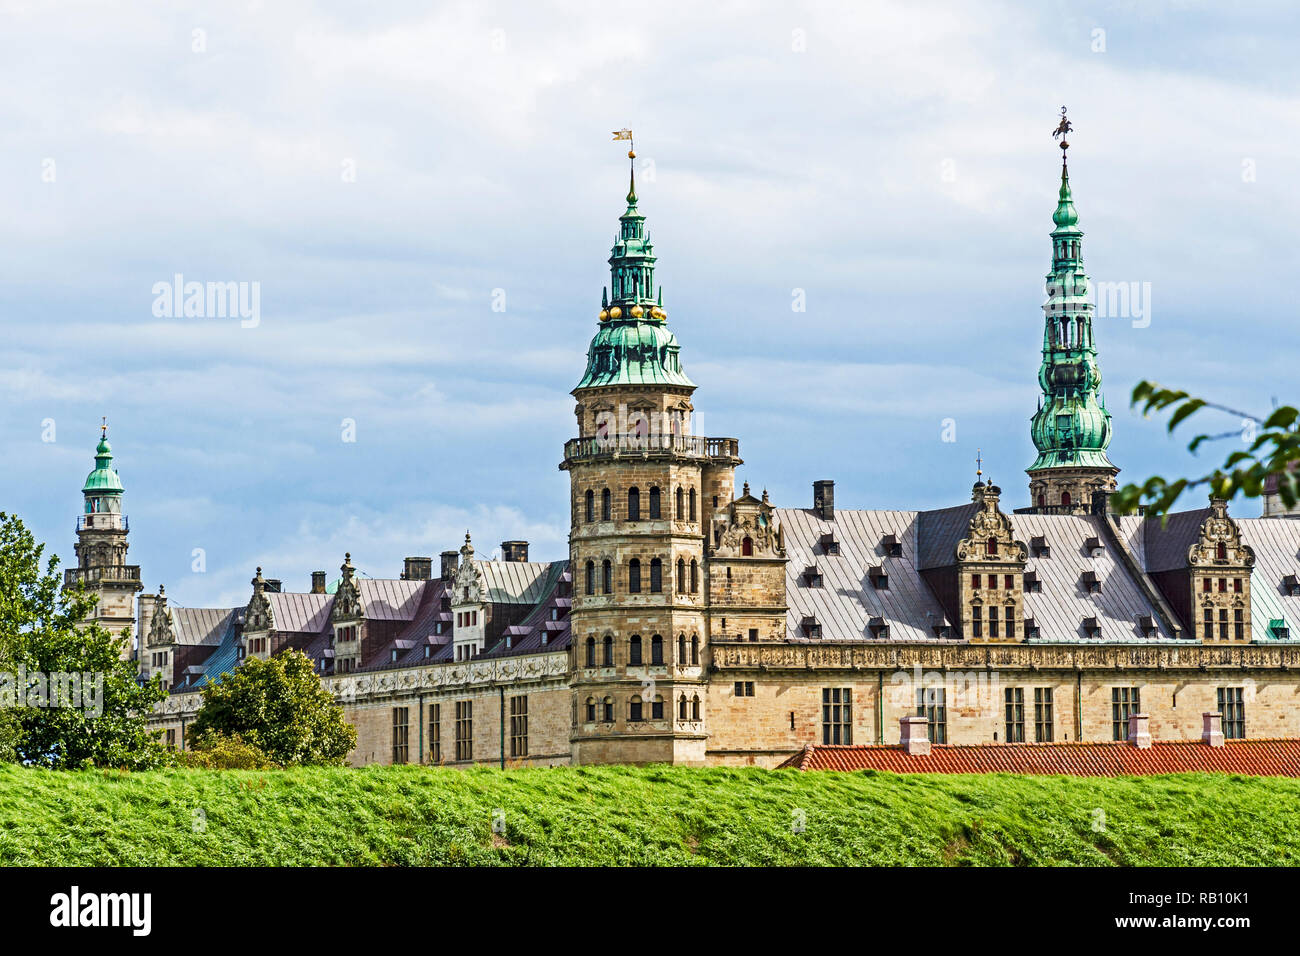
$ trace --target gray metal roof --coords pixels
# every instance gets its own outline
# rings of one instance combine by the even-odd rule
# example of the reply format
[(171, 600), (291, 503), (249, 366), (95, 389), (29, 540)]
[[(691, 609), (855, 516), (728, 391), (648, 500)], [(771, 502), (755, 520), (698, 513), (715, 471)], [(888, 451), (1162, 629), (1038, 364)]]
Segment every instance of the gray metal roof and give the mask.
[(274, 630), (285, 632), (318, 633), (327, 625), (334, 595), (329, 594), (268, 592), (264, 594), (272, 606)]
[(973, 502), (964, 505), (932, 511), (913, 513), (918, 515), (918, 554), (917, 567), (922, 570), (950, 566), (956, 563), (956, 545), (968, 535), (971, 518), (981, 506), (977, 503)]
[(486, 600), (491, 603), (525, 604), (532, 605), (540, 601), (566, 566), (568, 562), (530, 562), (478, 561), (477, 563), (483, 574)]
[(1282, 588), (1282, 579), (1288, 575), (1300, 575), (1300, 522), (1273, 518), (1235, 519), (1242, 532), (1243, 540), (1253, 549), (1256, 559), (1251, 579), (1252, 640), (1262, 642), (1275, 640), (1269, 629), (1270, 620), (1283, 619), (1295, 639), (1300, 639), (1300, 597), (1292, 597)]
[(1143, 523), (1142, 533), (1145, 538), (1145, 557), (1144, 566), (1148, 573), (1187, 568), (1190, 547), (1198, 541), (1201, 524), (1212, 514), (1209, 508), (1170, 514), (1162, 525), (1159, 519), (1146, 519)]
[[(822, 640), (874, 639), (868, 627), (871, 617), (881, 617), (889, 626), (889, 641), (936, 641), (933, 627), (946, 624), (943, 609), (916, 570), (917, 512), (836, 510), (834, 521), (822, 521), (813, 510), (777, 509), (789, 558), (787, 566), (787, 637), (803, 641), (802, 619), (813, 615), (822, 627)], [(877, 590), (867, 576), (870, 567), (881, 564), (890, 581), (887, 590)], [(833, 532), (840, 547), (839, 555), (823, 555), (819, 540), (825, 532)], [(894, 533), (902, 549), (901, 557), (886, 557), (880, 539)], [(803, 575), (805, 568), (815, 564), (823, 577), (823, 587), (807, 587)]]
[(428, 581), (423, 580), (379, 579), (361, 578), (359, 582), (359, 591), (366, 618), (372, 620), (387, 620), (410, 621), (415, 617)]
[(203, 645), (215, 647), (221, 642), (222, 637), (238, 608), (194, 608), (169, 605), (177, 643), (187, 645)]

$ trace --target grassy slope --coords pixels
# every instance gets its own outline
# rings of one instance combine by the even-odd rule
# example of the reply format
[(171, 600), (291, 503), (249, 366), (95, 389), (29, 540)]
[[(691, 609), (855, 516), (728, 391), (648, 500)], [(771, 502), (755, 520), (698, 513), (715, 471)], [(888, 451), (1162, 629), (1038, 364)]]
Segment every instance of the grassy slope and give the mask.
[[(595, 864), (600, 865), (944, 864), (1235, 865), (1300, 863), (1300, 780), (1194, 775), (1128, 779), (809, 773), (764, 770), (603, 767), (496, 771), (409, 767), (255, 772), (57, 773), (0, 766), (0, 864), (79, 865)], [(490, 832), (494, 808), (505, 810), (505, 839)], [(792, 810), (806, 812), (806, 833), (791, 833)], [(1105, 811), (1105, 832), (1093, 832), (1094, 807)], [(206, 829), (196, 833), (193, 823), (198, 807), (206, 814)]]

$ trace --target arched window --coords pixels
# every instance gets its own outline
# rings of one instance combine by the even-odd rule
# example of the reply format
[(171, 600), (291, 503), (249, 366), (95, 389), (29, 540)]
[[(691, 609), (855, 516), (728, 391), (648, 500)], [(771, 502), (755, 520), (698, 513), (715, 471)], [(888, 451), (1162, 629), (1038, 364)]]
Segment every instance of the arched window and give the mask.
[(612, 564), (607, 558), (602, 565), (602, 593), (607, 594), (612, 594)]
[(742, 556), (753, 556), (753, 542), (751, 537), (745, 536), (742, 541)]
[(677, 564), (677, 589), (678, 593), (686, 593), (686, 567), (684, 559), (679, 558)]
[(677, 663), (681, 666), (685, 666), (687, 661), (686, 638), (684, 634), (679, 634), (678, 641), (678, 648)]
[(594, 491), (588, 488), (585, 495), (585, 521), (589, 523), (595, 521), (595, 514)]
[(679, 719), (684, 720), (688, 719), (688, 704), (687, 699), (683, 693), (679, 698)]
[(693, 487), (689, 492), (689, 520), (693, 522), (696, 521), (696, 504), (697, 498), (696, 491)]
[(662, 563), (660, 558), (655, 558), (651, 560), (650, 571), (650, 589), (651, 593), (662, 593)]
[(640, 493), (638, 487), (631, 487), (628, 492), (627, 520), (632, 521), (640, 520)]
[(612, 520), (612, 514), (611, 493), (609, 489), (605, 488), (602, 492), (601, 515), (601, 520), (607, 521)]
[(649, 520), (657, 520), (661, 518), (661, 498), (660, 489), (656, 486), (650, 488), (649, 493), (649, 501), (648, 505), (649, 511)]
[(595, 722), (596, 718), (596, 700), (592, 697), (588, 697), (586, 701), (586, 722)]
[(640, 722), (644, 719), (642, 698), (638, 695), (634, 695), (629, 702), (629, 722)]
[(586, 667), (596, 667), (596, 650), (595, 652), (596, 643), (594, 637), (589, 637), (586, 642)]
[(1045, 495), (1041, 494), (1037, 496), (1038, 507), (1044, 507), (1046, 503), (1045, 499)]
[(663, 640), (661, 635), (656, 634), (651, 637), (651, 664), (655, 666), (663, 665), (664, 661), (663, 654)]
[(676, 520), (685, 520), (684, 491), (680, 486), (676, 489), (675, 496), (675, 516)]
[(1219, 560), (1227, 560), (1227, 550), (1225, 542), (1218, 542), (1216, 549), (1216, 558)]
[(629, 579), (628, 588), (630, 593), (640, 593), (641, 589), (641, 565), (639, 559), (633, 558), (629, 563)]
[(690, 643), (690, 649), (691, 657), (690, 661), (692, 666), (698, 666), (699, 662), (699, 640), (697, 635), (692, 635)]
[(634, 665), (638, 666), (642, 664), (642, 641), (639, 635), (634, 635), (630, 638), (629, 645), (629, 665)]
[(585, 568), (585, 573), (586, 577), (585, 584), (585, 593), (592, 596), (595, 592), (595, 565), (593, 560), (587, 560)]
[(660, 720), (664, 719), (664, 702), (661, 695), (656, 695), (652, 701), (651, 710), (651, 720)]
[(698, 562), (693, 558), (690, 564), (690, 590), (692, 594), (698, 593), (699, 586), (698, 569)]
[(1071, 495), (1067, 492), (1063, 492), (1061, 496), (1061, 505), (1064, 507), (1069, 507), (1071, 504)]
[(612, 697), (606, 696), (603, 701), (603, 721), (609, 723), (614, 723), (614, 705)]
[(602, 666), (609, 667), (613, 666), (614, 662), (613, 657), (613, 639), (611, 635), (605, 635), (603, 642), (603, 649)]
[(700, 714), (700, 698), (696, 695), (692, 697), (691, 708), (691, 719), (697, 721), (701, 719)]
[(998, 552), (998, 546), (996, 537), (991, 536), (987, 539), (986, 546), (986, 554), (990, 556), (996, 556)]

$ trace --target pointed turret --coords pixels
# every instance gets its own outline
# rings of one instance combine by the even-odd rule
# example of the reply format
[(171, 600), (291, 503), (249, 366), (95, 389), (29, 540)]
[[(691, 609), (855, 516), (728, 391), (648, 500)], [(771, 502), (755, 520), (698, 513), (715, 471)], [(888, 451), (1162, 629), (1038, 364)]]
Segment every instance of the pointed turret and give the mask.
[[(1061, 140), (1063, 162), (1057, 207), (1053, 214), (1052, 267), (1046, 279), (1045, 321), (1039, 381), (1043, 393), (1039, 409), (1031, 420), (1031, 433), (1038, 455), (1028, 470), (1033, 510), (1089, 511), (1094, 493), (1114, 490), (1118, 471), (1105, 454), (1111, 438), (1111, 418), (1099, 390), (1101, 379), (1093, 331), (1093, 307), (1081, 252), (1082, 237), (1065, 158), (1068, 142)], [(1072, 129), (1063, 112), (1058, 137)]]

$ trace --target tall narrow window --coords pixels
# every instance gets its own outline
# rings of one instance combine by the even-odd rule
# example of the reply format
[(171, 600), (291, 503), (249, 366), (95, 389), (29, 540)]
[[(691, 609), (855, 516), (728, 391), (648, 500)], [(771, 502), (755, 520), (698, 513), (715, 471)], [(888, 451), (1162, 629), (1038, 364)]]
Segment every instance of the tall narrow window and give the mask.
[(430, 707), (429, 731), (430, 751), (430, 762), (436, 764), (442, 763), (440, 705), (434, 702)]
[(699, 696), (695, 695), (692, 699), (691, 704), (691, 719), (697, 721), (701, 719), (701, 704)]
[(677, 564), (677, 593), (686, 593), (686, 565), (684, 559), (679, 558)]
[(634, 695), (629, 702), (629, 713), (628, 718), (630, 722), (640, 722), (644, 719), (642, 698), (638, 695)]
[(455, 752), (457, 761), (473, 760), (472, 701), (456, 701), (455, 740)]
[(612, 697), (606, 697), (603, 699), (602, 708), (602, 718), (605, 723), (612, 723), (614, 720), (614, 703)]
[(999, 610), (997, 606), (990, 606), (988, 610), (988, 633), (990, 638), (995, 638), (999, 637)]
[(696, 560), (692, 558), (690, 565), (690, 589), (691, 593), (698, 593), (699, 584), (698, 575), (698, 564)]
[(594, 637), (589, 637), (586, 642), (586, 648), (585, 667), (596, 667), (596, 643)]
[(602, 666), (611, 668), (614, 664), (613, 655), (613, 639), (611, 635), (606, 635), (603, 640)]
[(977, 604), (972, 606), (971, 636), (977, 638), (983, 637), (982, 610), (982, 606)]
[(651, 720), (664, 720), (664, 702), (662, 696), (656, 695), (652, 701), (651, 710)]
[(602, 490), (601, 513), (601, 520), (608, 521), (612, 519), (612, 501), (610, 489), (606, 488)]
[(593, 560), (587, 560), (585, 568), (586, 579), (585, 582), (585, 593), (592, 596), (595, 592), (595, 565)]
[(1023, 742), (1025, 738), (1025, 721), (1023, 688), (1006, 688), (1004, 693), (1005, 711), (1005, 743), (1016, 743)]
[(1203, 640), (1213, 640), (1213, 611), (1209, 608), (1203, 609)]
[(1234, 638), (1239, 641), (1244, 639), (1244, 610), (1239, 608), (1234, 610)]
[(697, 635), (692, 635), (690, 645), (690, 662), (692, 666), (699, 666), (699, 640)]
[(585, 712), (586, 722), (595, 722), (597, 715), (597, 705), (596, 700), (592, 697), (588, 697), (586, 703), (586, 708)]
[(628, 506), (627, 508), (629, 521), (636, 521), (640, 520), (640, 493), (638, 488), (633, 487), (628, 490)]
[(995, 537), (988, 537), (986, 544), (986, 554), (990, 556), (996, 556), (998, 552), (998, 545)]
[(679, 719), (684, 721), (688, 719), (688, 701), (683, 693), (679, 698), (679, 705), (678, 709), (679, 713)]
[(1140, 693), (1138, 687), (1112, 687), (1112, 732), (1114, 740), (1127, 740), (1129, 717), (1140, 712)]
[(946, 688), (918, 688), (917, 693), (917, 716), (926, 717), (928, 735), (931, 742), (937, 744), (947, 743), (946, 708)]
[(1061, 505), (1064, 507), (1069, 507), (1071, 504), (1071, 495), (1067, 492), (1063, 492), (1061, 496)]
[(1053, 742), (1054, 736), (1053, 698), (1053, 688), (1034, 688), (1034, 704), (1035, 740), (1040, 743)]
[(639, 560), (634, 558), (629, 563), (629, 574), (628, 589), (630, 593), (640, 593), (641, 589), (641, 565)]
[(510, 697), (510, 757), (515, 758), (528, 756), (528, 697), (523, 695)]
[(404, 707), (393, 708), (392, 715), (393, 726), (392, 735), (392, 764), (404, 764), (408, 762), (408, 745), (409, 739), (408, 708)]
[(675, 516), (676, 520), (685, 520), (684, 495), (684, 490), (679, 486), (675, 492)]
[(607, 594), (612, 594), (612, 563), (607, 559), (603, 561), (602, 570), (602, 593)]
[(594, 491), (589, 489), (585, 492), (585, 518), (586, 522), (594, 522), (595, 518), (595, 514)]
[(651, 593), (662, 593), (662, 561), (658, 558), (651, 559), (650, 572), (650, 589)]
[(664, 661), (663, 652), (663, 640), (661, 635), (656, 634), (651, 637), (651, 665), (663, 665)]
[(657, 520), (661, 518), (661, 495), (659, 487), (655, 486), (650, 488), (649, 493), (649, 502), (648, 506), (649, 512), (649, 519), (653, 520)]
[(633, 635), (629, 641), (629, 657), (628, 661), (629, 665), (638, 666), (642, 664), (642, 641), (639, 635)]
[(1234, 739), (1243, 739), (1245, 735), (1244, 689), (1239, 687), (1227, 687), (1217, 689), (1219, 711), (1222, 715), (1222, 731), (1225, 738)]
[(823, 719), (823, 743), (829, 745), (850, 745), (852, 741), (852, 688), (836, 688), (823, 688), (822, 697)]
[(745, 536), (742, 541), (742, 556), (753, 556), (753, 542), (751, 537)]
[(693, 522), (696, 521), (696, 500), (697, 498), (696, 491), (693, 487), (689, 492), (688, 498), (689, 498), (689, 520)]
[(684, 667), (687, 663), (686, 638), (683, 632), (678, 638), (678, 647), (677, 664)]

